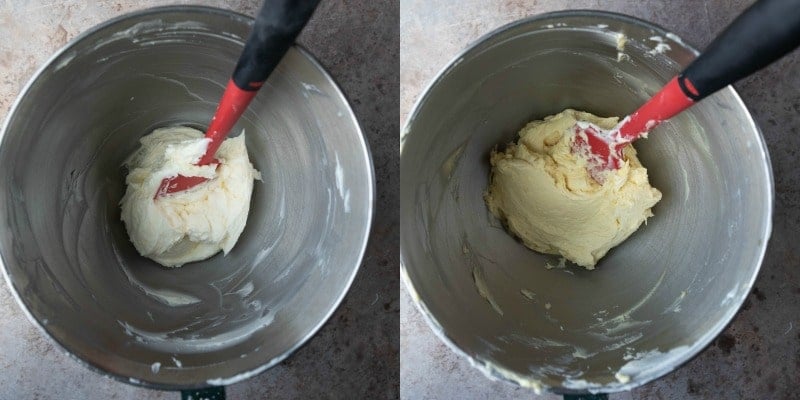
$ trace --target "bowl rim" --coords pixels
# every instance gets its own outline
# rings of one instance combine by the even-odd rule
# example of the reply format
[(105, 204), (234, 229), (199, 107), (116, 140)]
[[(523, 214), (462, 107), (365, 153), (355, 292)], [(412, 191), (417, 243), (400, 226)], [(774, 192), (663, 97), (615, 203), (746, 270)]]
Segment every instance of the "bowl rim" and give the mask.
[[(72, 352), (69, 347), (57, 340), (32, 313), (18, 291), (6, 265), (5, 256), (0, 252), (0, 269), (14, 299), (29, 321), (47, 338), (71, 358), (90, 370), (123, 383), (152, 389), (167, 390), (178, 390), (199, 389), (215, 386), (225, 386), (236, 383), (262, 373), (283, 361), (309, 342), (330, 319), (340, 306), (349, 292), (361, 267), (370, 238), (376, 201), (376, 177), (372, 152), (368, 140), (355, 114), (351, 102), (342, 90), (341, 86), (317, 59), (302, 45), (296, 43), (291, 47), (296, 50), (317, 69), (325, 80), (331, 84), (334, 90), (333, 95), (339, 98), (346, 107), (346, 116), (356, 129), (356, 136), (364, 156), (365, 170), (368, 176), (367, 183), (367, 219), (362, 231), (363, 238), (358, 246), (357, 259), (339, 294), (319, 322), (295, 343), (278, 356), (268, 360), (258, 367), (233, 374), (231, 376), (186, 383), (162, 383), (121, 375), (111, 371), (99, 363)], [(129, 19), (179, 12), (198, 14), (213, 14), (230, 17), (252, 25), (255, 19), (245, 14), (228, 9), (199, 5), (169, 5), (145, 8), (121, 14), (90, 27), (74, 37), (58, 49), (35, 71), (16, 97), (10, 108), (0, 129), (0, 149), (5, 142), (6, 134), (16, 113), (18, 108), (32, 87), (47, 70), (58, 67), (56, 60), (90, 35)]]
[[(491, 380), (501, 381), (534, 390), (538, 394), (544, 391), (560, 394), (612, 393), (630, 390), (661, 378), (697, 357), (720, 334), (730, 325), (751, 291), (762, 266), (772, 230), (772, 219), (775, 193), (773, 172), (768, 150), (763, 134), (743, 100), (733, 86), (730, 85), (720, 90), (729, 93), (738, 107), (745, 111), (748, 129), (753, 131), (765, 164), (764, 181), (768, 189), (764, 194), (766, 210), (762, 235), (762, 242), (753, 273), (739, 292), (731, 301), (733, 305), (716, 325), (707, 331), (680, 356), (670, 360), (655, 373), (640, 380), (633, 379), (625, 384), (613, 384), (585, 389), (577, 389), (560, 386), (547, 386), (537, 379), (522, 375), (471, 356), (448, 336), (439, 322), (420, 297), (409, 274), (403, 243), (403, 228), (400, 229), (400, 274), (406, 290), (421, 315), (438, 339), (459, 356)], [(580, 9), (556, 11), (533, 15), (507, 23), (480, 36), (460, 51), (442, 68), (437, 72), (415, 101), (400, 133), (400, 162), (402, 166), (404, 143), (415, 131), (411, 128), (432, 92), (458, 65), (466, 57), (479, 50), (484, 43), (499, 35), (516, 28), (548, 20), (579, 17), (602, 18), (640, 26), (654, 31), (661, 36), (679, 38), (680, 42), (675, 43), (697, 56), (701, 53), (696, 48), (669, 30), (649, 21), (621, 13), (600, 10)], [(543, 30), (538, 26), (532, 26), (531, 31)], [(403, 188), (400, 184), (401, 198)]]

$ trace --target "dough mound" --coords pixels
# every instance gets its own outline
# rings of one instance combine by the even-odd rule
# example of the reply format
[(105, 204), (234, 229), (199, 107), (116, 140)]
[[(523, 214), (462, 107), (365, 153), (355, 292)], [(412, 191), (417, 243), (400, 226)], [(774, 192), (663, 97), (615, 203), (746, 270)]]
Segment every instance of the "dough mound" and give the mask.
[[(177, 126), (158, 129), (140, 139), (141, 147), (124, 163), (130, 168), (126, 179), (127, 189), (121, 203), (121, 216), (132, 242), (139, 253), (167, 267), (178, 267), (186, 263), (203, 260), (221, 251), (227, 254), (237, 241), (244, 228), (249, 210), (254, 180), (260, 178), (260, 174), (250, 163), (247, 153), (244, 134), (224, 140), (215, 156), (221, 162), (218, 168), (212, 165), (200, 167), (193, 165), (204, 154), (208, 141), (200, 131), (186, 127)], [(210, 180), (186, 191), (160, 196), (154, 200), (155, 194), (164, 178), (173, 177), (177, 175), (206, 177)]]
[(652, 214), (651, 209), (661, 198), (661, 193), (649, 184), (647, 171), (638, 160), (634, 147), (628, 144), (623, 150), (624, 163), (620, 169), (607, 172), (602, 186), (587, 173), (585, 158), (571, 152), (571, 146), (575, 134), (573, 128), (577, 121), (585, 121), (610, 130), (617, 124), (618, 118), (601, 118), (588, 113), (568, 109), (558, 114), (547, 117), (543, 120), (530, 122), (519, 133), (519, 142), (509, 144), (505, 151), (492, 151), (490, 160), (492, 168), (491, 184), (485, 195), (485, 200), (491, 213), (503, 221), (511, 233), (521, 239), (526, 246), (538, 252), (559, 255), (587, 269), (593, 269), (600, 258), (631, 235)]

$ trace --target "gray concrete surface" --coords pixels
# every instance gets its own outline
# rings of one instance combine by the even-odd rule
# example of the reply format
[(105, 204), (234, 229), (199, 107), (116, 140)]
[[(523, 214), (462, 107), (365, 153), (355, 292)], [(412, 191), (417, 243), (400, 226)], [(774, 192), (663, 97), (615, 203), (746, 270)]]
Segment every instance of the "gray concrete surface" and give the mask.
[[(800, 247), (795, 245), (800, 229), (800, 67), (800, 54), (796, 50), (792, 55), (736, 85), (766, 137), (775, 174), (776, 196), (773, 234), (763, 266), (754, 290), (733, 322), (719, 338), (696, 358), (668, 376), (630, 392), (612, 395), (610, 399), (798, 399), (797, 386), (800, 380)], [(404, 122), (415, 100), (430, 81), (459, 51), (483, 34), (514, 20), (539, 13), (564, 9), (600, 9), (624, 13), (652, 21), (676, 33), (690, 43), (702, 48), (730, 21), (753, 1), (732, 0), (616, 1), (586, 0), (494, 0), (471, 0), (430, 2), (425, 0), (402, 0), (400, 5), (401, 91), (400, 121)], [(434, 336), (402, 287), (401, 292), (401, 370), (401, 399), (501, 399), (534, 398), (532, 393), (507, 384), (489, 381), (452, 352)], [(535, 398), (560, 398), (552, 395)]]
[[(396, 188), (398, 179), (397, 115), (399, 91), (397, 74), (398, 56), (398, 0), (324, 0), (299, 40), (321, 61), (338, 82), (350, 100), (370, 143), (376, 169), (377, 183), (376, 215), (366, 256), (351, 291), (333, 317), (315, 337), (289, 359), (267, 372), (228, 388), (228, 399), (357, 398), (397, 398), (399, 389), (398, 364), (399, 350), (398, 327), (398, 197)], [(0, 5), (0, 115), (4, 119), (13, 100), (33, 73), (56, 49), (81, 32), (109, 18), (134, 10), (157, 5), (194, 3), (231, 9), (253, 15), (261, 1), (168, 1), (146, 0), (93, 1), (65, 0), (4, 0)], [(90, 371), (68, 357), (37, 331), (25, 317), (3, 281), (0, 294), (0, 399), (179, 399), (179, 393), (148, 390), (112, 380)]]

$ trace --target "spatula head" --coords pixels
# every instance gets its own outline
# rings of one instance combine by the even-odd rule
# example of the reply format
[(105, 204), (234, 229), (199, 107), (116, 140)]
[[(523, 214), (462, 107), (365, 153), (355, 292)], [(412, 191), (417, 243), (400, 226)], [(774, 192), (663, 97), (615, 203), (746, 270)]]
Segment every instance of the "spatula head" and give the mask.
[(164, 179), (158, 189), (154, 197), (156, 199), (161, 196), (190, 189), (208, 180), (208, 178), (196, 176), (188, 176), (178, 175), (174, 177)]
[[(178, 192), (190, 189), (209, 180), (208, 178), (197, 176), (185, 176), (180, 174), (174, 177), (164, 179), (156, 192), (154, 196), (154, 200), (161, 196)], [(219, 169), (219, 161), (215, 158), (212, 163), (217, 166), (215, 167)]]
[(605, 171), (617, 169), (622, 165), (622, 149), (627, 142), (619, 141), (619, 135), (615, 134), (616, 130), (606, 131), (592, 124), (577, 123), (574, 128), (575, 136), (572, 145), (572, 152), (581, 156), (587, 160), (587, 168), (590, 174), (597, 182), (602, 184), (604, 180)]

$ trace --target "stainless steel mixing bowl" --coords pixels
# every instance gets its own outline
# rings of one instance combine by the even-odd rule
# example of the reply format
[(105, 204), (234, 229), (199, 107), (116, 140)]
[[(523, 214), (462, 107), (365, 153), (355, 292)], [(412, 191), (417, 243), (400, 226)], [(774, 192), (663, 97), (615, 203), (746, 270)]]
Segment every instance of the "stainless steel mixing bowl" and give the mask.
[[(773, 181), (766, 147), (760, 132), (736, 92), (728, 87), (650, 133), (650, 138), (636, 143), (643, 164), (648, 167), (651, 183), (663, 192), (663, 199), (654, 209), (655, 217), (602, 260), (594, 272), (575, 267), (546, 269), (545, 264), (558, 265), (558, 258), (535, 253), (513, 239), (487, 211), (482, 196), (489, 179), (488, 154), (494, 146), (512, 141), (523, 124), (570, 107), (606, 116), (626, 116), (685, 66), (697, 54), (676, 36), (646, 22), (621, 15), (600, 12), (578, 11), (547, 14), (516, 22), (485, 36), (446, 67), (421, 97), (410, 116), (401, 140), (401, 266), (406, 287), (433, 329), (449, 346), (491, 377), (561, 393), (608, 392), (630, 389), (666, 374), (707, 346), (732, 318), (748, 294), (759, 269), (771, 230)], [(621, 58), (617, 48), (620, 31), (627, 39)]]
[(139, 138), (155, 128), (179, 123), (203, 127), (211, 117), (248, 34), (252, 19), (232, 12), (200, 7), (174, 7), (146, 10), (109, 21), (80, 36), (51, 59), (22, 92), (5, 124), (0, 151), (0, 246), (6, 277), (15, 295), (35, 323), (73, 355), (93, 368), (130, 382), (162, 388), (183, 388), (227, 384), (252, 376), (280, 362), (312, 336), (339, 305), (359, 268), (370, 228), (374, 191), (374, 174), (367, 145), (347, 101), (329, 75), (306, 51), (296, 47), (289, 51), (233, 132), (245, 131), (250, 158), (264, 179), (256, 184), (246, 229), (231, 253), (177, 269), (165, 269), (136, 253), (120, 220), (118, 203), (124, 191), (123, 161), (137, 148)]

